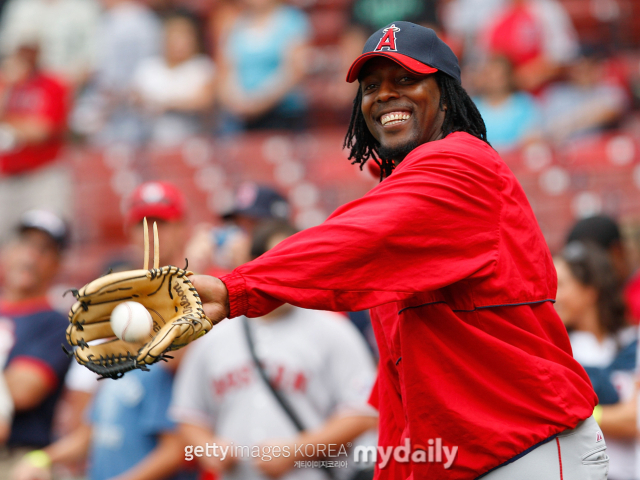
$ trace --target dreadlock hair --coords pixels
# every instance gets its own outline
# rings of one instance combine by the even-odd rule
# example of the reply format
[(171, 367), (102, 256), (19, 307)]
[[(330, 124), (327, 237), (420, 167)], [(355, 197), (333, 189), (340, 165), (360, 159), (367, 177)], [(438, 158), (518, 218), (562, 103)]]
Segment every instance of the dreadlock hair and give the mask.
[[(439, 71), (434, 74), (440, 91), (439, 109), (446, 112), (441, 131), (446, 135), (453, 132), (465, 132), (482, 140), (488, 144), (485, 124), (476, 106), (462, 86), (448, 75)], [(380, 167), (380, 181), (389, 175), (395, 167), (393, 160), (380, 157), (378, 150), (380, 145), (370, 132), (366, 124), (361, 110), (362, 96), (361, 88), (359, 89), (354, 100), (350, 122), (343, 146), (350, 149), (349, 159), (352, 164), (359, 164), (361, 170), (370, 158)]]

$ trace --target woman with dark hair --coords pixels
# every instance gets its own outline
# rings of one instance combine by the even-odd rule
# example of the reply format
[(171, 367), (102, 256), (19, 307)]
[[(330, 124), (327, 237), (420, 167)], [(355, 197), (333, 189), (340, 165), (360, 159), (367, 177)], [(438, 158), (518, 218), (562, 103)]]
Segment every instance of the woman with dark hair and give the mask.
[(612, 264), (605, 251), (594, 244), (576, 241), (568, 244), (556, 262), (558, 273), (558, 294), (556, 309), (572, 335), (576, 332), (589, 332), (599, 344), (605, 344), (614, 337), (626, 326), (625, 307), (619, 282)]
[(635, 328), (627, 324), (625, 315), (626, 311), (620, 283), (607, 253), (595, 244), (577, 241), (569, 243), (555, 260), (558, 282), (556, 309), (568, 330), (574, 356), (585, 368), (601, 403), (594, 409), (594, 415), (607, 439), (607, 450), (611, 459), (610, 464), (609, 479), (614, 480), (634, 479), (635, 456), (636, 412), (634, 394), (634, 376), (637, 341), (637, 333)]

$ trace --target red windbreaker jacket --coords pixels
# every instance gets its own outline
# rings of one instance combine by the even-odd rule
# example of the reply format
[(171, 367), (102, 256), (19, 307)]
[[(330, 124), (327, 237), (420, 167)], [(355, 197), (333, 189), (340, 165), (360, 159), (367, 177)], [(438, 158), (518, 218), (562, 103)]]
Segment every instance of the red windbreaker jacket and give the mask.
[(597, 399), (585, 371), (573, 358), (567, 333), (552, 305), (556, 290), (556, 276), (550, 253), (520, 184), (495, 151), (487, 144), (467, 133), (452, 133), (442, 140), (426, 143), (413, 150), (392, 174), (362, 198), (342, 206), (322, 224), (287, 239), (266, 254), (222, 278), (229, 291), (231, 316), (259, 317), (285, 302), (306, 308), (345, 311), (370, 309), (381, 357), (377, 384), (371, 399), (380, 411), (379, 446), (411, 445), (427, 449), (432, 445), (458, 446), (457, 457), (448, 470), (442, 461), (411, 462), (393, 461), (376, 472), (379, 479), (473, 479), (591, 415)]

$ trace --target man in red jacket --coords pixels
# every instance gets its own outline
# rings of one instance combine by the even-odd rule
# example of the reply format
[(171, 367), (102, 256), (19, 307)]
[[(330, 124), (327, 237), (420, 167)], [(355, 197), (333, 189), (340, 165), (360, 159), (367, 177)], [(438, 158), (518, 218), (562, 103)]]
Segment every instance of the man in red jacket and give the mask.
[(517, 480), (606, 478), (608, 463), (604, 439), (591, 415), (597, 400), (587, 375), (572, 357), (568, 336), (553, 307), (557, 280), (551, 256), (526, 198), (516, 179), (487, 141), (484, 122), (460, 82), (460, 70), (454, 53), (429, 29), (406, 22), (396, 22), (370, 36), (362, 55), (353, 63), (346, 80), (360, 83), (346, 142), (354, 162), (362, 165), (371, 158), (381, 165), (383, 181), (362, 198), (343, 206), (321, 225), (291, 237), (266, 254), (219, 279), (198, 275), (192, 279), (213, 322), (242, 315), (257, 318), (286, 302), (306, 308), (346, 311), (370, 309), (380, 352), (378, 381), (370, 400), (381, 412), (376, 479), (462, 479)]

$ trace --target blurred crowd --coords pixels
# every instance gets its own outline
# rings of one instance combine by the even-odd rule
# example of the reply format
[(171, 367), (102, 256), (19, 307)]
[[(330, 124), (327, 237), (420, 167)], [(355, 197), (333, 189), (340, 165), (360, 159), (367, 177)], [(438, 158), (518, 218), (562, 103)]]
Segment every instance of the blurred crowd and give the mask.
[[(634, 45), (613, 34), (579, 35), (560, 0), (473, 0), (381, 2), (374, 0), (297, 1), (261, 0), (7, 0), (0, 11), (0, 173), (0, 202), (12, 201), (17, 208), (0, 210), (0, 227), (15, 225), (19, 212), (43, 205), (69, 218), (73, 175), (57, 164), (67, 145), (111, 146), (117, 144), (171, 149), (194, 137), (218, 138), (265, 130), (295, 132), (347, 122), (356, 86), (344, 83), (345, 68), (360, 51), (369, 34), (392, 20), (408, 20), (433, 27), (452, 47), (461, 60), (464, 86), (472, 93), (486, 123), (490, 143), (503, 152), (541, 141), (561, 146), (631, 122), (636, 91), (635, 78), (626, 60)], [(615, 0), (589, 0), (589, 7), (600, 27), (623, 28), (625, 16)], [(609, 5), (609, 16), (604, 15), (602, 3)]]
[[(563, 150), (609, 131), (633, 131), (637, 124), (638, 68), (640, 41), (632, 35), (634, 14), (640, 19), (640, 3), (603, 0), (563, 0), (0, 0), (0, 371), (0, 480), (68, 479), (257, 478), (319, 479), (328, 475), (321, 469), (299, 469), (276, 461), (203, 458), (184, 462), (184, 446), (208, 443), (284, 446), (302, 440), (319, 443), (375, 442), (375, 414), (365, 405), (374, 375), (375, 347), (366, 311), (327, 315), (286, 307), (248, 326), (269, 371), (303, 413), (303, 428), (297, 428), (263, 387), (249, 350), (235, 358), (237, 345), (247, 346), (241, 324), (221, 326), (172, 361), (147, 373), (130, 373), (122, 381), (99, 381), (64, 355), (67, 301), (59, 293), (71, 284), (60, 272), (69, 248), (87, 247), (78, 235), (79, 180), (64, 155), (71, 148), (102, 150), (124, 144), (133, 152), (176, 149), (195, 138), (241, 143), (249, 136), (263, 131), (301, 134), (326, 128), (346, 128), (357, 87), (343, 81), (347, 70), (371, 33), (393, 21), (405, 20), (433, 27), (460, 57), (464, 87), (471, 93), (487, 125), (488, 140), (504, 154), (541, 143)], [(566, 225), (565, 244), (557, 251), (558, 291), (557, 311), (569, 331), (574, 355), (587, 369), (601, 404), (597, 416), (610, 448), (612, 480), (635, 480), (637, 323), (640, 319), (640, 277), (636, 276), (637, 258), (617, 220), (600, 214)], [(122, 191), (123, 205), (101, 205), (123, 213), (121, 224), (111, 226), (126, 240), (94, 262), (101, 267), (85, 273), (90, 277), (142, 266), (142, 218), (158, 222), (161, 264), (183, 265), (186, 257), (192, 271), (220, 275), (250, 260), (309, 223), (295, 220), (287, 193), (274, 186), (251, 182), (237, 183), (227, 209), (205, 218), (189, 218), (188, 195), (166, 175), (155, 179), (141, 171), (137, 181)], [(366, 469), (338, 473), (347, 478), (371, 473)], [(591, 19), (586, 28), (576, 24), (576, 13)], [(298, 198), (323, 196), (307, 187)]]
[[(154, 366), (149, 372), (133, 371), (121, 379), (98, 382), (98, 376), (71, 360), (60, 346), (66, 344), (67, 308), (49, 300), (69, 240), (70, 224), (48, 210), (25, 211), (1, 252), (3, 279), (0, 294), (0, 428), (0, 480), (83, 479), (156, 480), (167, 479), (256, 478), (322, 479), (326, 476), (320, 468), (294, 468), (294, 461), (345, 461), (337, 478), (371, 478), (370, 464), (348, 466), (346, 445), (375, 445), (377, 413), (367, 402), (376, 375), (370, 324), (356, 314), (351, 322), (348, 313), (308, 311), (287, 304), (260, 318), (225, 322), (203, 340), (173, 354), (169, 363)], [(144, 218), (158, 227), (160, 264), (179, 265), (189, 256), (193, 270), (218, 275), (257, 257), (298, 231), (289, 222), (289, 201), (269, 186), (246, 183), (238, 190), (235, 205), (215, 228), (203, 224), (191, 236), (186, 221), (187, 204), (183, 192), (169, 182), (144, 182), (128, 198), (124, 226), (130, 242), (103, 266), (104, 273), (141, 268), (144, 251)], [(247, 449), (245, 454), (194, 455), (194, 448), (208, 445), (224, 448), (235, 445)], [(326, 458), (317, 445), (332, 445), (345, 449), (343, 458)], [(313, 454), (306, 450), (296, 456), (296, 445), (313, 444)], [(288, 456), (273, 455), (274, 447)]]
[(627, 12), (614, 0), (587, 0), (596, 28), (578, 33), (565, 6), (572, 2), (556, 0), (502, 0), (396, 1), (358, 0), (312, 1), (252, 0), (6, 0), (0, 12), (0, 203), (12, 202), (17, 208), (0, 210), (0, 231), (15, 224), (20, 211), (44, 205), (64, 216), (72, 216), (73, 174), (58, 163), (69, 145), (85, 145), (97, 148), (123, 144), (136, 148), (151, 146), (157, 149), (177, 147), (194, 137), (239, 139), (248, 132), (268, 131), (300, 132), (347, 123), (356, 86), (344, 83), (344, 71), (373, 31), (394, 20), (407, 20), (431, 26), (449, 43), (461, 60), (464, 87), (473, 95), (487, 125), (489, 142), (502, 153), (542, 141), (559, 148), (603, 131), (633, 125), (637, 75), (629, 60), (638, 50), (631, 35), (612, 34), (613, 29), (630, 30), (637, 2), (625, 3)]
[[(465, 87), (475, 94), (489, 128), (489, 139), (500, 148), (511, 148), (538, 136), (560, 143), (618, 124), (633, 104), (633, 86), (618, 62), (627, 45), (607, 36), (580, 38), (560, 0), (471, 0), (382, 2), (375, 0), (286, 2), (275, 0), (7, 0), (1, 9), (0, 40), (4, 62), (2, 69), (4, 140), (4, 151), (12, 151), (16, 141), (23, 145), (63, 134), (67, 124), (74, 136), (99, 145), (120, 142), (174, 144), (198, 134), (221, 135), (259, 129), (301, 130), (322, 123), (317, 104), (345, 114), (353, 99), (353, 87), (344, 86), (344, 71), (371, 33), (394, 20), (407, 20), (433, 27), (447, 40), (462, 61)], [(30, 114), (48, 125), (48, 131), (28, 132), (12, 117)], [(18, 110), (19, 96), (41, 94), (49, 108)], [(314, 78), (322, 78), (322, 91), (310, 89)], [(606, 21), (614, 27), (623, 14), (619, 11)], [(65, 98), (67, 102), (51, 105), (47, 97)], [(616, 1), (589, 1), (591, 10), (602, 2), (616, 5)]]

